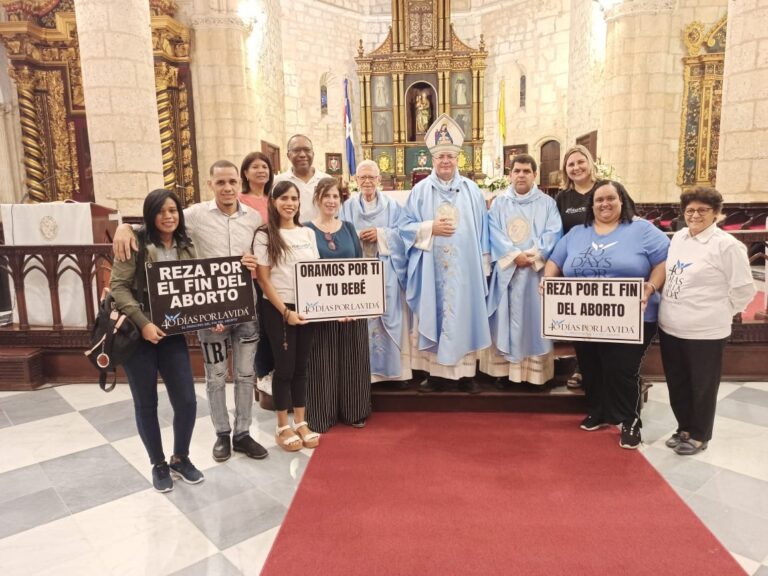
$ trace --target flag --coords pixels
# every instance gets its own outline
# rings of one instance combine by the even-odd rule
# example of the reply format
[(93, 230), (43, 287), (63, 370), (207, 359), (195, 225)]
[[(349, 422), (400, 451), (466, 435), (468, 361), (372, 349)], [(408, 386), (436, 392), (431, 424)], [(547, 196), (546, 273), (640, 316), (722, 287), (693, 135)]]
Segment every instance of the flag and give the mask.
[(344, 82), (345, 102), (345, 114), (344, 119), (346, 139), (346, 156), (350, 177), (356, 173), (356, 164), (354, 144), (351, 117), (351, 109), (348, 91), (349, 89), (349, 81), (345, 78)]

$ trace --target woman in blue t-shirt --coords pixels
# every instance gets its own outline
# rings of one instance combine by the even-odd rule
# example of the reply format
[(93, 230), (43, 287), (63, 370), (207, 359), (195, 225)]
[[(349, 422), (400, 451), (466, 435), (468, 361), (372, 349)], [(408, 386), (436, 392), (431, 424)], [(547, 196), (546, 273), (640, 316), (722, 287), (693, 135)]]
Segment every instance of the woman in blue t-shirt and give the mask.
[[(371, 410), (371, 384), (367, 320), (362, 319), (317, 322), (317, 344), (310, 353), (307, 393), (307, 419), (314, 431), (325, 432), (339, 421), (360, 428), (364, 426)], [(313, 199), (318, 211), (317, 217), (306, 225), (315, 231), (320, 258), (362, 258), (362, 247), (353, 224), (336, 218), (342, 204), (337, 179), (328, 177), (321, 179), (316, 186)]]
[(635, 449), (641, 442), (641, 422), (639, 417), (640, 387), (639, 369), (646, 350), (657, 329), (658, 292), (665, 280), (665, 264), (669, 243), (665, 234), (648, 221), (634, 217), (634, 204), (623, 185), (613, 181), (598, 182), (590, 201), (584, 225), (575, 227), (559, 241), (546, 265), (544, 275), (589, 278), (642, 278), (646, 280), (642, 300), (645, 306), (644, 319), (644, 340), (642, 344), (594, 342), (587, 341), (574, 343), (587, 397), (588, 412), (580, 426), (583, 430), (592, 431), (611, 424), (621, 424), (620, 447)]

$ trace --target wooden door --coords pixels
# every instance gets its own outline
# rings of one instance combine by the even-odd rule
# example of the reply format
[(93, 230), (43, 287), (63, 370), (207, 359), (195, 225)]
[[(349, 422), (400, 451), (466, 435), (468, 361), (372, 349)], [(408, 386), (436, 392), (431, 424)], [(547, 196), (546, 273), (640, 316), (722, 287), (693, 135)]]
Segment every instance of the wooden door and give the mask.
[(560, 167), (560, 144), (555, 140), (550, 140), (543, 144), (540, 151), (539, 175), (540, 181), (540, 188), (545, 189), (558, 188), (558, 175)]

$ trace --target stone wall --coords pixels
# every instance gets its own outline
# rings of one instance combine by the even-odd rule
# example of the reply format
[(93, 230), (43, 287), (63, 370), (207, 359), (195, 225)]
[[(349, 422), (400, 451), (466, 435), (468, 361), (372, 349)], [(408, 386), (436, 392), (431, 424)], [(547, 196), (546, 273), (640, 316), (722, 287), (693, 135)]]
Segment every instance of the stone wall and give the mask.
[(725, 63), (725, 74), (717, 182), (717, 186), (728, 202), (766, 201), (768, 197), (768, 27), (768, 0), (730, 0), (728, 9), (727, 52)]

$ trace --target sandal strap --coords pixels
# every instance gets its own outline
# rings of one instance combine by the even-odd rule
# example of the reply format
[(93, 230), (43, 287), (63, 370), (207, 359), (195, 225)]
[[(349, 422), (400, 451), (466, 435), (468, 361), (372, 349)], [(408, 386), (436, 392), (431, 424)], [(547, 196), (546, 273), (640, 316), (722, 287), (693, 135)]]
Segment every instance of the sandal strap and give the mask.
[(291, 425), (289, 424), (286, 425), (281, 427), (276, 427), (276, 433), (279, 434), (286, 430), (291, 429)]
[(316, 432), (311, 432), (303, 436), (303, 441), (310, 441), (320, 437), (320, 434)]
[(302, 426), (306, 426), (309, 427), (307, 421), (300, 421), (302, 422), (294, 423), (293, 425), (293, 429), (295, 430), (302, 427)]

